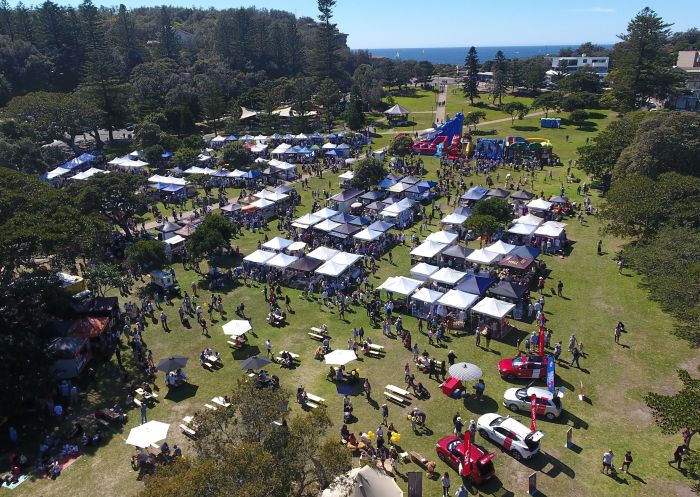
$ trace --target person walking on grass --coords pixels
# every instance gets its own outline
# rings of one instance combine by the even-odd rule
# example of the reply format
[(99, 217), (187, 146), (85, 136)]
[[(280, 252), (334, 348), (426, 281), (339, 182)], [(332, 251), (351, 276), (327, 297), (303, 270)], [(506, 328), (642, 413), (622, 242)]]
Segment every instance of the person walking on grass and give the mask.
[(572, 353), (572, 359), (569, 365), (573, 366), (575, 362), (577, 369), (581, 369), (579, 362), (579, 359), (581, 354), (578, 348), (576, 347), (575, 347)]
[(381, 408), (381, 412), (383, 420), (382, 419), (382, 423), (386, 426), (388, 426), (389, 409), (386, 403), (384, 403)]
[(557, 293), (559, 297), (560, 297), (564, 296), (562, 294), (564, 285), (562, 281), (560, 280), (559, 279), (557, 286)]
[(599, 240), (597, 244), (597, 255), (600, 256), (602, 255), (602, 240)]
[(272, 351), (271, 342), (269, 338), (266, 341), (266, 345), (267, 355), (268, 357), (272, 357)]
[(611, 474), (613, 467), (613, 460), (614, 454), (612, 449), (610, 449), (603, 454), (602, 465), (602, 470), (603, 474)]
[(682, 459), (683, 461), (683, 456), (687, 453), (688, 449), (685, 444), (683, 445), (679, 445), (676, 449), (673, 455), (673, 459), (667, 462), (670, 466), (676, 463), (679, 470), (681, 469)]
[(367, 401), (371, 401), (371, 386), (369, 380), (366, 378), (363, 385), (363, 388)]
[(442, 496), (445, 497), (449, 497), (449, 491), (451, 484), (451, 483), (448, 472), (445, 472), (442, 478), (441, 477), (442, 492)]
[(614, 339), (615, 343), (619, 345), (620, 344), (620, 340), (621, 332), (622, 330), (620, 326), (616, 326), (614, 332)]
[(630, 465), (632, 464), (633, 460), (631, 452), (629, 450), (625, 453), (622, 465), (619, 469), (621, 471), (625, 473), (629, 472)]
[(145, 424), (147, 421), (147, 406), (145, 401), (141, 403), (140, 410), (140, 416), (141, 424)]

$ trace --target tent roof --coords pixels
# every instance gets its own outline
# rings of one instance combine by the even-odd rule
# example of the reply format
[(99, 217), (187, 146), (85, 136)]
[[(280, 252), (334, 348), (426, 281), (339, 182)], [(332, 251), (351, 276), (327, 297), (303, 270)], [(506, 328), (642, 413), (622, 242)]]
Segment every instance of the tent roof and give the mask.
[(477, 295), (483, 295), (486, 291), (496, 280), (488, 277), (470, 275), (459, 283), (456, 288), (466, 293)]
[(323, 231), (328, 232), (332, 231), (341, 226), (341, 224), (326, 219), (312, 226), (316, 229)]
[(338, 176), (340, 179), (347, 180), (352, 180), (354, 177), (354, 172), (350, 170), (343, 173)]
[(308, 254), (307, 253), (307, 257), (310, 257), (324, 261), (328, 261), (337, 255), (341, 251), (323, 246), (317, 248)]
[(537, 226), (541, 225), (544, 221), (544, 219), (538, 216), (532, 214), (528, 214), (514, 220), (514, 223), (532, 225)]
[(447, 224), (451, 224), (460, 225), (466, 221), (469, 217), (459, 214), (455, 213), (451, 213), (443, 218), (440, 223)]
[(340, 275), (344, 272), (351, 266), (348, 265), (340, 264), (330, 261), (328, 261), (316, 269), (315, 273), (329, 276), (336, 277)]
[(322, 219), (321, 217), (316, 215), (308, 213), (296, 219), (294, 222), (302, 225), (311, 226), (321, 221)]
[(421, 262), (413, 266), (410, 270), (411, 275), (418, 275), (428, 277), (435, 273), (435, 272), (439, 270), (439, 267)]
[(449, 246), (449, 245), (430, 241), (426, 241), (411, 251), (410, 254), (415, 256), (431, 258), (439, 254)]
[(531, 258), (535, 259), (539, 256), (541, 252), (539, 248), (527, 246), (518, 246), (508, 255), (513, 255), (526, 258)]
[(174, 232), (179, 230), (182, 226), (176, 223), (172, 222), (168, 222), (163, 224), (156, 227), (157, 230), (164, 233)]
[(490, 245), (485, 248), (487, 250), (501, 255), (505, 255), (509, 253), (517, 246), (505, 243), (501, 240), (498, 241)]
[(301, 271), (306, 272), (314, 271), (319, 267), (324, 264), (324, 261), (307, 256), (298, 259), (290, 264), (287, 268), (289, 269)]
[(321, 497), (403, 497), (403, 492), (393, 478), (368, 465), (360, 468), (355, 468), (339, 478), (338, 484), (333, 484), (324, 490)]
[(510, 233), (521, 235), (525, 235), (527, 236), (531, 235), (539, 228), (535, 225), (524, 224), (518, 223), (513, 223), (507, 231)]
[(361, 195), (363, 191), (356, 188), (350, 188), (343, 191), (331, 197), (330, 196), (330, 200), (340, 202), (348, 201)]
[(328, 219), (338, 214), (338, 211), (328, 208), (323, 208), (313, 213), (313, 215), (322, 219)]
[(285, 268), (298, 259), (298, 257), (282, 253), (278, 253), (271, 258), (266, 261), (265, 264), (271, 266)]
[(395, 226), (393, 225), (395, 224), (384, 221), (379, 220), (369, 225), (369, 229), (382, 232), (385, 232)]
[(438, 231), (440, 232), (435, 232), (429, 235), (426, 239), (428, 241), (432, 241), (440, 243), (450, 244), (456, 241), (458, 237), (457, 234), (445, 231)]
[(356, 234), (352, 237), (359, 240), (368, 241), (372, 241), (377, 239), (381, 237), (383, 233), (379, 231), (375, 231), (368, 228), (366, 228)]
[(49, 180), (59, 177), (71, 171), (68, 169), (62, 167), (58, 167), (46, 173), (43, 177), (44, 179)]
[(457, 244), (456, 244), (449, 247), (441, 253), (443, 256), (447, 256), (462, 259), (466, 259), (473, 251), (473, 249), (467, 248)]
[(493, 188), (488, 191), (487, 196), (489, 198), (500, 198), (504, 199), (508, 197), (511, 193), (501, 188)]
[(110, 171), (94, 168), (90, 168), (87, 170), (79, 173), (69, 178), (73, 180), (85, 180), (91, 177), (96, 174), (106, 174), (110, 173)]
[(448, 307), (457, 308), (455, 309), (465, 310), (472, 306), (479, 298), (479, 296), (463, 292), (463, 291), (452, 289), (442, 296), (438, 301), (438, 303)]
[(539, 226), (535, 232), (535, 235), (542, 236), (550, 238), (558, 238), (563, 233), (564, 229), (558, 226), (546, 223), (542, 224), (544, 225)]
[(467, 273), (459, 271), (449, 268), (441, 268), (430, 276), (430, 280), (436, 281), (442, 283), (449, 285), (454, 285), (467, 276)]
[(404, 107), (399, 104), (397, 104), (384, 111), (385, 116), (386, 115), (406, 115), (411, 113), (411, 111)]
[(336, 263), (343, 265), (351, 265), (355, 263), (363, 257), (361, 255), (345, 252), (340, 252), (334, 256), (330, 261)]
[(185, 238), (180, 235), (177, 234), (173, 236), (164, 240), (164, 244), (165, 243), (169, 245), (175, 245), (180, 243), (186, 240)]
[(525, 190), (518, 190), (520, 191), (513, 192), (510, 196), (511, 199), (520, 200), (530, 200), (534, 198), (534, 194), (529, 192)]
[(464, 194), (460, 198), (464, 200), (479, 200), (486, 196), (489, 190), (480, 185), (478, 185), (471, 188)]
[[(339, 233), (345, 235), (352, 235), (362, 230), (362, 228), (354, 224), (348, 223), (344, 223), (331, 230), (331, 231), (335, 233)], [(327, 222), (332, 222), (331, 220)]]
[(441, 292), (436, 291), (426, 288), (422, 288), (412, 294), (411, 299), (417, 300), (431, 304), (437, 302), (444, 294)]
[(520, 299), (527, 290), (527, 285), (521, 284), (516, 284), (512, 282), (508, 281), (501, 281), (489, 289), (489, 293), (493, 295), (502, 297), (510, 299)]
[(471, 310), (476, 313), (500, 319), (504, 317), (515, 308), (515, 304), (504, 302), (500, 300), (489, 297), (486, 297), (476, 304)]
[(379, 200), (383, 199), (386, 195), (387, 194), (383, 191), (375, 190), (370, 190), (359, 197), (365, 200), (372, 201)]
[(261, 250), (257, 250), (242, 259), (245, 261), (260, 264), (264, 263), (276, 255), (274, 252), (272, 252)]
[(484, 264), (488, 265), (499, 259), (500, 255), (496, 253), (489, 251), (485, 249), (478, 249), (471, 253), (467, 258), (468, 261), (480, 264)]
[(401, 276), (396, 277), (389, 277), (383, 284), (378, 287), (379, 290), (384, 290), (407, 296), (412, 293), (424, 283), (418, 280)]
[(534, 262), (534, 258), (528, 256), (526, 257), (518, 255), (515, 255), (511, 253), (503, 257), (499, 262), (499, 266), (504, 267), (512, 268), (522, 270), (526, 269)]
[(531, 201), (527, 204), (527, 207), (532, 210), (547, 211), (552, 207), (552, 203), (542, 199), (538, 198)]
[(294, 242), (277, 236), (261, 245), (264, 249), (278, 250), (283, 250), (288, 247)]

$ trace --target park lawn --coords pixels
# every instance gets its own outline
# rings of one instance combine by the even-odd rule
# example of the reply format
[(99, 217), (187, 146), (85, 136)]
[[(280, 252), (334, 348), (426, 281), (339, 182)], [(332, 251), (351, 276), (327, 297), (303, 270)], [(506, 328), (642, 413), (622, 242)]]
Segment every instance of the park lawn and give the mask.
[[(479, 495), (526, 495), (528, 475), (537, 470), (539, 487), (544, 495), (627, 496), (687, 495), (686, 481), (665, 463), (681, 438), (661, 436), (641, 398), (649, 390), (670, 392), (679, 386), (673, 371), (679, 366), (691, 368), (698, 358), (686, 345), (667, 332), (674, 322), (648, 299), (637, 275), (618, 275), (613, 258), (623, 241), (603, 236), (604, 256), (595, 255), (600, 226), (595, 218), (587, 217), (585, 226), (571, 220), (566, 232), (575, 243), (570, 257), (543, 257), (551, 272), (545, 288), (554, 287), (559, 279), (564, 283), (564, 298), (547, 297), (546, 311), (555, 339), (566, 343), (573, 332), (585, 345), (586, 357), (581, 360), (583, 370), (559, 366), (557, 384), (568, 389), (564, 401), (566, 412), (558, 422), (538, 421), (538, 428), (544, 430), (543, 454), (530, 463), (520, 464), (491, 444), (477, 437), (477, 443), (498, 454), (495, 461), (497, 479), (480, 489)], [(158, 324), (151, 324), (143, 336), (157, 359), (173, 353), (187, 354), (192, 360), (187, 369), (193, 388), (179, 392), (169, 401), (161, 389), (161, 402), (149, 412), (149, 418), (172, 423), (168, 442), (182, 444), (188, 455), (189, 445), (176, 428), (183, 416), (193, 413), (214, 396), (227, 393), (242, 375), (237, 361), (262, 350), (268, 337), (276, 351), (285, 348), (301, 355), (301, 365), (293, 370), (270, 369), (290, 391), (302, 383), (308, 391), (326, 398), (334, 425), (331, 435), (336, 436), (342, 420), (341, 401), (333, 384), (325, 380), (327, 366), (312, 359), (317, 343), (306, 336), (309, 327), (327, 323), (336, 348), (343, 348), (352, 326), (363, 326), (376, 342), (387, 346), (385, 359), (362, 358), (354, 364), (373, 384), (373, 398), (382, 403), (382, 387), (388, 383), (403, 386), (403, 364), (411, 357), (398, 340), (383, 338), (379, 330), (371, 327), (362, 308), (346, 315), (350, 322), (341, 322), (336, 313), (300, 297), (300, 292), (288, 290), (295, 311), (285, 328), (267, 326), (261, 285), (235, 287), (223, 296), (229, 320), (239, 302), (244, 302), (254, 325), (251, 347), (231, 355), (219, 326), (226, 321), (215, 314), (216, 323), (210, 326), (210, 337), (202, 336), (197, 326), (187, 331), (178, 322), (175, 306), (167, 310), (172, 331), (166, 334)], [(514, 354), (517, 333), (512, 333), (502, 342), (493, 340), (491, 352), (476, 348), (472, 337), (453, 338), (445, 348), (428, 347), (426, 337), (418, 335), (414, 318), (405, 317), (404, 324), (420, 345), (441, 360), (453, 348), (459, 359), (477, 363), (484, 372), (487, 399), (484, 403), (452, 400), (439, 393), (438, 384), (417, 373), (432, 395), (430, 400), (413, 402), (427, 412), (430, 433), (412, 434), (405, 409), (390, 404), (390, 417), (401, 434), (401, 446), (435, 460), (434, 442), (452, 431), (451, 418), (458, 410), (466, 421), (486, 412), (508, 413), (501, 403), (503, 391), (513, 385), (497, 377), (496, 362)], [(20, 496), (87, 495), (97, 487), (106, 495), (131, 495), (141, 488), (129, 466), (130, 448), (123, 443), (129, 429), (138, 423), (138, 412), (131, 411), (128, 425), (95, 453), (81, 458), (55, 481), (24, 482), (15, 492)], [(89, 404), (80, 407), (87, 416), (96, 406), (107, 405), (125, 396), (118, 380), (110, 378), (116, 368), (111, 363), (97, 368), (97, 383), (89, 392)], [(617, 481), (600, 474), (601, 453), (613, 447), (618, 466), (626, 449), (634, 452), (633, 476), (621, 474)], [(356, 394), (353, 399), (358, 420), (349, 427), (353, 432), (376, 430), (381, 419), (377, 407)], [(409, 248), (399, 246), (393, 250), (393, 266), (384, 258), (373, 282), (378, 285), (389, 275), (409, 274), (410, 263)], [(567, 195), (580, 202), (573, 185), (564, 183), (565, 168), (553, 168), (554, 179), (545, 181), (543, 172), (537, 174), (532, 190), (558, 194), (562, 181)], [(197, 353), (207, 345), (223, 353), (225, 368), (211, 373), (198, 366)], [(554, 149), (565, 160), (575, 157), (563, 134), (552, 134)], [(262, 235), (249, 233), (233, 242), (246, 254), (252, 252)], [(175, 266), (183, 290), (200, 280), (194, 272)], [(613, 327), (618, 320), (624, 321), (628, 331), (621, 340), (628, 348), (613, 345)], [(337, 177), (312, 178), (311, 188), (337, 188)], [(439, 482), (424, 481), (425, 497), (441, 495)], [(573, 441), (581, 450), (574, 451), (563, 448), (567, 428), (574, 427)], [(296, 212), (301, 215), (310, 209), (310, 190), (301, 190), (303, 203)], [(428, 178), (434, 178), (438, 160), (427, 156)], [(574, 129), (569, 133), (571, 141), (577, 144), (589, 134)], [(582, 381), (589, 402), (580, 402), (575, 395)], [(531, 325), (512, 321), (522, 334), (532, 331)], [(417, 465), (404, 465), (401, 472), (418, 471)], [(201, 300), (208, 300), (209, 292), (199, 289)], [(527, 414), (517, 414), (518, 418), (528, 425)], [(484, 176), (467, 178), (483, 184)], [(458, 481), (454, 472), (449, 470), (455, 488)], [(268, 237), (275, 237), (274, 220)], [(438, 463), (438, 471), (448, 470), (443, 463)], [(406, 482), (400, 479), (399, 483), (406, 491)], [(593, 194), (594, 206), (601, 201)], [(300, 411), (292, 402), (292, 411)]]
[[(481, 93), (479, 99), (475, 99), (475, 104), (482, 103), (483, 105), (471, 105), (469, 99), (465, 97), (460, 85), (449, 85), (448, 90), (446, 108), (446, 113), (452, 116), (459, 112), (465, 114), (475, 111), (482, 111), (486, 113), (486, 121), (501, 119), (510, 117), (510, 115), (498, 108), (498, 101), (494, 106), (489, 95), (485, 93)], [(533, 98), (529, 97), (523, 97), (507, 94), (501, 99), (504, 105), (509, 102), (518, 101), (531, 108)], [(535, 110), (530, 111), (535, 113)]]
[(386, 95), (383, 100), (386, 102), (388, 94), (392, 96), (395, 104), (399, 104), (412, 112), (430, 112), (435, 110), (437, 99), (437, 92), (416, 87), (408, 87), (408, 89), (402, 89), (401, 92), (397, 92), (396, 89), (390, 90), (385, 88)]

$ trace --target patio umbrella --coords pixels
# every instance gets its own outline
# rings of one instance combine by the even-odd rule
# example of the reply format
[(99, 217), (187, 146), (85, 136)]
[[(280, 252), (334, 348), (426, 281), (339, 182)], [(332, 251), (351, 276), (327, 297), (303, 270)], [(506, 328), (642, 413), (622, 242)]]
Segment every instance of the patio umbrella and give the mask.
[(330, 365), (341, 366), (345, 365), (352, 361), (357, 359), (356, 353), (352, 350), (339, 349), (335, 350), (324, 356), (325, 363)]
[(471, 381), (476, 380), (482, 377), (482, 370), (476, 365), (471, 363), (461, 362), (450, 366), (449, 371), (450, 376), (456, 378), (461, 381)]
[(259, 355), (255, 355), (244, 360), (241, 364), (241, 370), (247, 370), (251, 369), (254, 370), (258, 370), (262, 368), (267, 365), (272, 363), (272, 361), (264, 357), (260, 357)]
[(253, 328), (248, 320), (232, 320), (222, 326), (224, 334), (234, 336), (240, 336)]
[(169, 428), (169, 424), (157, 421), (150, 421), (130, 430), (129, 436), (126, 441), (127, 444), (142, 448), (145, 448), (166, 438)]
[(162, 371), (167, 373), (178, 369), (186, 367), (188, 361), (188, 357), (179, 355), (175, 355), (160, 360), (157, 366), (157, 370)]

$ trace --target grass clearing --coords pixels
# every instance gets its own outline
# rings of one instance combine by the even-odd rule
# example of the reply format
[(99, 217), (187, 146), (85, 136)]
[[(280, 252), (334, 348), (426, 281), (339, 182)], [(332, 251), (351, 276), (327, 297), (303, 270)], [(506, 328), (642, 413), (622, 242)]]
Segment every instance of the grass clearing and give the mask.
[[(661, 436), (641, 399), (646, 390), (673, 390), (679, 386), (673, 370), (680, 364), (691, 363), (697, 354), (667, 332), (674, 322), (648, 299), (637, 275), (618, 275), (613, 257), (624, 241), (603, 236), (604, 256), (595, 255), (600, 225), (596, 218), (587, 216), (584, 226), (571, 219), (566, 231), (575, 243), (570, 257), (543, 257), (551, 271), (546, 288), (554, 287), (559, 279), (564, 283), (564, 298), (547, 297), (546, 310), (555, 340), (566, 342), (573, 333), (585, 344), (586, 357), (581, 360), (584, 370), (563, 367), (557, 368), (557, 384), (569, 389), (564, 399), (565, 414), (557, 423), (538, 419), (538, 427), (544, 431), (543, 454), (530, 463), (518, 463), (489, 442), (476, 441), (495, 453), (496, 479), (479, 490), (478, 495), (526, 495), (528, 474), (538, 471), (538, 486), (544, 496), (631, 496), (688, 495), (688, 488), (681, 474), (666, 464), (681, 436)], [(342, 401), (333, 384), (324, 379), (328, 367), (312, 358), (317, 343), (306, 336), (309, 327), (327, 323), (336, 348), (343, 347), (352, 326), (364, 326), (369, 336), (387, 348), (383, 359), (362, 358), (355, 366), (372, 381), (373, 397), (381, 404), (381, 388), (388, 383), (403, 386), (403, 364), (412, 357), (397, 340), (382, 338), (380, 329), (373, 329), (363, 309), (354, 309), (343, 323), (335, 313), (301, 297), (300, 292), (284, 289), (291, 297), (294, 310), (287, 327), (273, 328), (266, 323), (261, 285), (235, 287), (223, 296), (229, 319), (238, 303), (244, 302), (253, 322), (252, 346), (241, 353), (230, 353), (220, 327), (225, 320), (216, 315), (208, 337), (202, 336), (196, 324), (190, 331), (179, 325), (175, 306), (166, 310), (173, 331), (165, 333), (158, 324), (149, 326), (144, 336), (156, 359), (174, 353), (189, 355), (191, 359), (187, 372), (194, 387), (184, 396), (168, 400), (160, 377), (161, 402), (149, 411), (149, 418), (172, 423), (168, 443), (182, 444), (187, 455), (190, 447), (177, 428), (182, 417), (199, 409), (214, 396), (225, 394), (242, 374), (239, 360), (262, 349), (268, 337), (276, 350), (287, 349), (301, 355), (301, 364), (293, 370), (270, 369), (290, 391), (302, 383), (308, 391), (327, 399), (335, 437), (342, 421)], [(476, 347), (472, 337), (453, 338), (444, 349), (428, 346), (426, 337), (418, 334), (415, 319), (405, 316), (404, 323), (420, 346), (442, 360), (452, 348), (460, 359), (476, 363), (485, 371), (486, 402), (452, 400), (439, 393), (438, 384), (417, 373), (432, 395), (428, 401), (413, 401), (428, 413), (429, 435), (412, 433), (403, 409), (390, 404), (390, 417), (401, 434), (401, 446), (435, 460), (434, 443), (452, 431), (451, 418), (458, 410), (466, 421), (486, 412), (509, 412), (500, 404), (504, 390), (515, 385), (498, 378), (496, 361), (514, 354), (514, 332), (501, 342), (493, 340), (491, 353)], [(18, 497), (35, 496), (88, 495), (98, 488), (104, 495), (132, 495), (142, 487), (128, 464), (132, 449), (123, 443), (129, 429), (138, 423), (138, 413), (132, 410), (123, 431), (110, 433), (110, 442), (75, 462), (56, 480), (28, 481), (13, 491)], [(113, 362), (98, 367), (95, 382), (89, 384), (88, 401), (79, 408), (87, 417), (96, 406), (109, 405), (125, 395)], [(539, 130), (522, 134), (550, 138), (563, 161), (575, 158), (575, 149), (597, 132), (570, 128), (555, 130)], [(618, 480), (600, 474), (600, 459), (607, 448), (614, 448), (618, 467), (625, 450), (633, 451), (632, 475), (620, 474)], [(373, 282), (378, 284), (391, 275), (409, 275), (409, 248), (399, 246), (393, 250), (393, 266), (385, 257)], [(376, 429), (381, 419), (378, 409), (358, 395), (352, 398), (359, 421), (349, 427), (356, 432)], [(532, 190), (558, 194), (562, 182), (567, 195), (580, 202), (575, 186), (564, 182), (566, 168), (553, 168), (554, 179), (545, 181), (543, 173), (538, 173)], [(212, 372), (200, 368), (197, 359), (198, 352), (208, 345), (223, 354), (224, 369)], [(249, 233), (234, 241), (245, 254), (252, 252), (263, 235)], [(199, 282), (199, 276), (176, 265), (178, 278), (184, 290)], [(311, 188), (339, 189), (336, 176), (310, 179)], [(613, 344), (613, 327), (619, 319), (625, 322), (627, 332), (622, 339), (625, 348)], [(425, 497), (441, 496), (440, 482), (425, 480), (423, 485)], [(507, 121), (493, 126), (500, 136), (519, 133)], [(296, 210), (299, 215), (309, 211), (311, 200), (310, 190), (302, 190), (302, 205)], [(581, 450), (564, 449), (567, 428), (574, 427), (574, 442)], [(434, 180), (438, 159), (426, 157), (427, 177)], [(580, 402), (575, 395), (582, 381), (590, 402)], [(532, 331), (531, 325), (513, 321), (522, 334)], [(526, 118), (515, 126), (539, 123), (533, 118)], [(401, 467), (403, 472), (420, 470), (412, 464)], [(270, 225), (269, 238), (276, 236), (275, 220)], [(200, 300), (208, 299), (209, 292), (199, 289)], [(474, 183), (484, 183), (484, 176), (471, 176)], [(516, 417), (527, 424), (528, 416), (519, 413)], [(597, 121), (601, 130), (609, 117)], [(448, 469), (456, 487), (456, 474)], [(448, 468), (440, 462), (438, 472)], [(594, 206), (601, 200), (592, 195)], [(406, 230), (407, 237), (418, 228)], [(398, 483), (406, 490), (405, 480)]]

